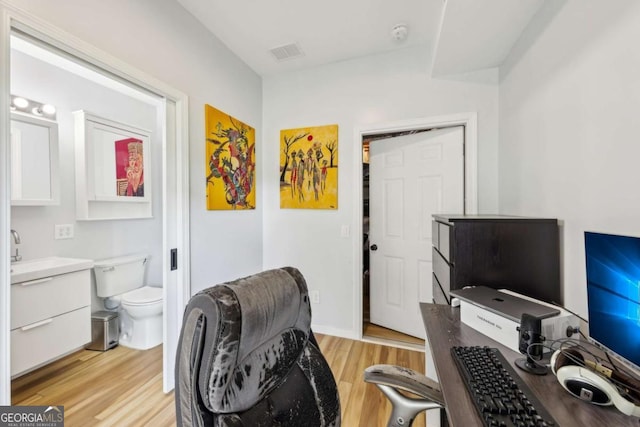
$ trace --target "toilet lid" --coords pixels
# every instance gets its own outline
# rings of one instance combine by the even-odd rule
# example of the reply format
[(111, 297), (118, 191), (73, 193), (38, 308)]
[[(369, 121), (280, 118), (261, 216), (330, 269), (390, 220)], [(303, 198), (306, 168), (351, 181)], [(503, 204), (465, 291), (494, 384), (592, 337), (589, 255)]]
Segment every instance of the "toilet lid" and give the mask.
[(162, 288), (156, 287), (145, 286), (126, 293), (121, 296), (121, 302), (134, 305), (143, 305), (158, 302), (162, 300)]

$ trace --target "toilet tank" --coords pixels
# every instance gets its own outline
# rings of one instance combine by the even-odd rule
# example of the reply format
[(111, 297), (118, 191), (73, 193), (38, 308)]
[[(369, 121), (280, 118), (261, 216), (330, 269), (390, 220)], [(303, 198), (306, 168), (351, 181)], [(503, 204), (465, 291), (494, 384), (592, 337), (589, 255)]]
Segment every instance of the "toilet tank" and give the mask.
[(148, 256), (144, 254), (137, 254), (114, 258), (99, 260), (94, 262), (94, 270), (96, 282), (97, 297), (112, 297), (132, 290), (143, 286), (145, 269)]

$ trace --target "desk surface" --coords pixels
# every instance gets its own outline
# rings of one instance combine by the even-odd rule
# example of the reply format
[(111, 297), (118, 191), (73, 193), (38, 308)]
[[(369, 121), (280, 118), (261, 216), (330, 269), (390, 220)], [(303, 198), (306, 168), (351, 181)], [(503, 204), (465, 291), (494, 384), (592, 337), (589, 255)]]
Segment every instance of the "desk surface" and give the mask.
[(512, 362), (524, 356), (515, 352), (460, 322), (459, 308), (453, 308), (449, 306), (421, 303), (420, 306), (427, 336), (428, 343), (436, 368), (436, 372), (445, 401), (447, 414), (450, 425), (464, 427), (481, 426), (482, 424), (450, 353), (450, 348), (457, 345), (464, 346), (485, 345), (498, 348), (560, 426), (600, 427), (605, 426), (640, 426), (639, 418), (624, 415), (612, 407), (600, 407), (581, 401), (566, 392), (551, 373), (544, 376), (531, 375), (519, 370)]

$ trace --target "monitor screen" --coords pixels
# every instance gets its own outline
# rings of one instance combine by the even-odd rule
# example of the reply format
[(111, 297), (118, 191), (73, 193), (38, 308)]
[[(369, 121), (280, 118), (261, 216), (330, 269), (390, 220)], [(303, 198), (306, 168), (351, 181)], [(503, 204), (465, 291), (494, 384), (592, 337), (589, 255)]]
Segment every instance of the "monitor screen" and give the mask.
[(585, 248), (589, 327), (590, 338), (631, 364), (636, 369), (640, 369), (640, 238), (589, 232), (585, 232)]

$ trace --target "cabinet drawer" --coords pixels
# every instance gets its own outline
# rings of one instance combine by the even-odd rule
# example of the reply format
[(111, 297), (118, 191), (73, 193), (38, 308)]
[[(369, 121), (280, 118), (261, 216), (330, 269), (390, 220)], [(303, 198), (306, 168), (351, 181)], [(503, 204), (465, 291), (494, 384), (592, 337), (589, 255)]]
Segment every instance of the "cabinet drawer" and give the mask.
[(89, 306), (15, 329), (11, 330), (11, 375), (13, 376), (35, 367), (83, 346), (91, 341), (91, 311)]
[(432, 220), (432, 243), (434, 247), (439, 248), (439, 222)]
[(450, 305), (449, 304), (448, 296), (444, 294), (444, 292), (438, 282), (437, 278), (435, 274), (433, 274), (433, 290), (432, 288), (433, 302), (436, 304)]
[(90, 282), (90, 270), (79, 271), (11, 285), (11, 329), (17, 328), (59, 315), (91, 304)]
[(448, 298), (450, 287), (452, 271), (450, 266), (438, 251), (434, 248), (432, 252), (433, 260), (433, 272), (440, 286), (447, 297)]
[(432, 225), (433, 243), (434, 247), (440, 252), (447, 262), (452, 263), (453, 261), (450, 242), (451, 238), (451, 234), (452, 229), (449, 225), (441, 223), (437, 221), (433, 221)]

